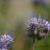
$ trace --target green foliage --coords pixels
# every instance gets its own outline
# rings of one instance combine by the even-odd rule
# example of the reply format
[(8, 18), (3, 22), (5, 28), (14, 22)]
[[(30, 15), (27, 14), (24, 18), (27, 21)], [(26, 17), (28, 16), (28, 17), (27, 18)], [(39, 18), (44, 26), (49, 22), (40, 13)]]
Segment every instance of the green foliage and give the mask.
[(36, 46), (35, 50), (50, 50), (50, 35), (48, 38), (41, 40), (35, 43), (36, 45)]

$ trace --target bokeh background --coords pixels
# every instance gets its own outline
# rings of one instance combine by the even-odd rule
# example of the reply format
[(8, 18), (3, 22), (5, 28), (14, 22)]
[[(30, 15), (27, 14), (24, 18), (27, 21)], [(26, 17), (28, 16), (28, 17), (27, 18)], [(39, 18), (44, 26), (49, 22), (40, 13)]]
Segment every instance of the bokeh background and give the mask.
[[(50, 1), (49, 0), (45, 0), (42, 2), (45, 2), (41, 4), (41, 1), (38, 3), (33, 2), (36, 0), (0, 0), (0, 33), (6, 33), (13, 32), (14, 38), (13, 46), (12, 46), (10, 50), (12, 49), (13, 50), (34, 50), (32, 48), (33, 42), (32, 44), (32, 39), (28, 37), (27, 38), (27, 33), (25, 24), (26, 24), (28, 19), (35, 13), (39, 14), (43, 16), (48, 16), (47, 19), (48, 20), (50, 20)], [(47, 38), (36, 42), (35, 45), (36, 49), (35, 47), (35, 50), (50, 50), (50, 34)], [(40, 3), (40, 4), (39, 5), (39, 3)], [(49, 33), (50, 33), (50, 32), (49, 31)]]

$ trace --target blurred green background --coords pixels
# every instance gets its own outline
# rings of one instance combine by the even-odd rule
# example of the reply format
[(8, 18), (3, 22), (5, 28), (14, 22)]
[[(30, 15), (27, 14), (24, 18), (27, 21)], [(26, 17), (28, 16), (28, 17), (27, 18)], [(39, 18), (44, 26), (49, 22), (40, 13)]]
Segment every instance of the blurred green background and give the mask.
[[(27, 38), (27, 34), (25, 26), (26, 28), (25, 23), (26, 22), (29, 17), (30, 19), (30, 15), (31, 17), (33, 13), (36, 12), (39, 14), (43, 15), (43, 16), (47, 15), (48, 17), (47, 21), (48, 20), (50, 20), (50, 7), (49, 6), (41, 5), (36, 5), (32, 4), (32, 0), (0, 0), (0, 32), (4, 33), (13, 32), (14, 32), (14, 38), (13, 47), (9, 50), (13, 49), (11, 50), (32, 50), (32, 44), (33, 46), (32, 39), (28, 37)], [(50, 50), (50, 36), (49, 34), (48, 38), (38, 41), (35, 43), (35, 48), (36, 46), (35, 50)], [(50, 33), (50, 32), (49, 31), (49, 33)]]

